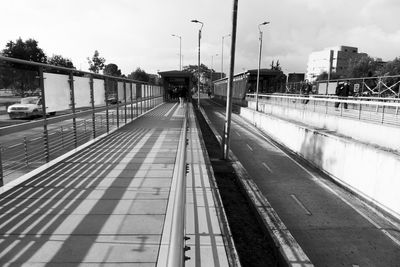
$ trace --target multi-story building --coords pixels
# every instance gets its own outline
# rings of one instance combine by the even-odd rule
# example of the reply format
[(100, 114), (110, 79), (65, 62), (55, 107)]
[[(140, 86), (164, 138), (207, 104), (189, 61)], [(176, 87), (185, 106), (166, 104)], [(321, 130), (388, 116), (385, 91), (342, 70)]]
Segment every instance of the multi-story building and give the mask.
[(333, 73), (340, 75), (344, 73), (348, 66), (350, 59), (355, 59), (368, 55), (365, 53), (359, 53), (357, 47), (342, 46), (327, 48), (321, 51), (317, 51), (310, 54), (309, 57), (307, 67), (306, 79), (310, 81), (314, 81), (317, 77), (319, 75), (324, 72), (332, 74)]

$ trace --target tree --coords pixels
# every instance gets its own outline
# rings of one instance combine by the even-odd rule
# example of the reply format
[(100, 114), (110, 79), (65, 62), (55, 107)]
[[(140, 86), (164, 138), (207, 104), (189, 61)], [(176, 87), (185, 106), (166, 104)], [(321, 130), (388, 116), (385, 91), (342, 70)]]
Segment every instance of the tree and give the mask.
[(89, 70), (92, 72), (97, 73), (105, 67), (105, 61), (106, 61), (103, 57), (99, 57), (99, 53), (96, 49), (94, 53), (94, 54), (91, 60), (89, 57), (87, 58), (89, 66)]
[(270, 66), (271, 66), (271, 70), (277, 70), (281, 71), (281, 67), (278, 59), (275, 66), (274, 64), (274, 60), (273, 60)]
[(45, 54), (42, 49), (38, 46), (38, 42), (37, 41), (33, 39), (29, 39), (24, 42), (20, 37), (19, 39), (17, 39), (15, 43), (13, 41), (9, 41), (6, 45), (6, 48), (1, 52), (4, 56), (16, 58), (24, 60), (37, 62), (42, 63), (47, 63), (47, 58)]
[(382, 66), (377, 73), (379, 77), (380, 76), (399, 75), (400, 75), (400, 58), (398, 57), (397, 57), (393, 60), (388, 62)]
[(60, 55), (54, 55), (49, 58), (48, 59), (47, 63), (51, 65), (59, 66), (69, 68), (75, 68), (71, 60), (67, 58), (65, 58)]
[(358, 58), (350, 59), (347, 69), (345, 71), (344, 76), (348, 78), (352, 78), (371, 77), (377, 75), (381, 67), (381, 63), (375, 59), (369, 56), (364, 56), (360, 58)]
[(140, 81), (149, 82), (150, 80), (150, 76), (143, 70), (139, 67), (137, 69), (130, 74), (128, 76), (129, 79), (132, 79)]
[[(323, 72), (317, 76), (316, 80), (319, 81), (324, 81), (328, 80), (328, 76), (329, 76), (327, 72), (325, 71)], [(332, 80), (342, 78), (340, 75), (334, 72), (332, 72), (331, 75), (330, 80)]]
[(103, 70), (103, 74), (106, 75), (120, 77), (121, 75), (121, 71), (116, 64), (112, 63), (110, 63), (105, 66)]
[[(200, 66), (200, 84), (208, 84), (208, 82), (206, 80), (211, 78), (210, 70), (206, 65), (202, 64)], [(198, 82), (198, 74), (199, 70), (198, 65), (189, 65), (183, 67), (183, 71), (185, 71), (189, 72), (193, 74), (192, 79), (193, 84), (196, 86)]]

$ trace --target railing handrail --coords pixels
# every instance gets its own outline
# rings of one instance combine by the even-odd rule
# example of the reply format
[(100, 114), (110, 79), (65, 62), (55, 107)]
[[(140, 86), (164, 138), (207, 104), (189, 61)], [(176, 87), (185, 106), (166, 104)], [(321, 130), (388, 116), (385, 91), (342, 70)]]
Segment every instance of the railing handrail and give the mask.
[[(318, 97), (311, 97), (314, 95), (304, 96), (288, 96), (269, 94), (261, 94), (257, 95), (262, 99), (264, 97), (276, 98), (289, 99), (295, 99), (302, 100), (307, 99), (309, 100), (331, 102), (335, 103), (338, 102), (356, 104), (373, 105), (378, 106), (399, 107), (400, 107), (400, 102), (396, 103), (390, 103), (379, 101), (354, 100), (349, 100), (341, 98), (336, 96), (336, 98), (332, 99), (325, 99)], [(254, 99), (255, 94), (246, 94), (246, 97), (253, 97)]]
[(173, 211), (168, 252), (167, 267), (177, 267), (184, 266), (185, 257), (184, 253), (185, 249), (185, 215), (186, 193), (186, 147), (188, 120), (188, 105), (186, 102), (185, 107), (185, 116), (183, 126), (183, 133), (180, 138), (177, 157), (178, 159), (178, 174), (176, 184), (176, 190), (174, 198)]
[(147, 82), (130, 79), (122, 77), (113, 76), (90, 72), (88, 71), (77, 70), (77, 69), (58, 66), (42, 63), (31, 61), (24, 60), (16, 58), (8, 57), (0, 55), (0, 60), (3, 60), (9, 62), (34, 66), (53, 69), (56, 70), (61, 70), (70, 72), (83, 74), (90, 75), (97, 77), (112, 79), (120, 81), (125, 81), (140, 84), (150, 84)]

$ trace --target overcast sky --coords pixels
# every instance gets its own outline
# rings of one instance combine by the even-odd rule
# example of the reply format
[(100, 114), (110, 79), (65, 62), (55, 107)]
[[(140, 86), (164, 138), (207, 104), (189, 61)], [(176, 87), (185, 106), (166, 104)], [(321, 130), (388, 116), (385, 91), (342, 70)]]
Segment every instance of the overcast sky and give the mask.
[[(106, 63), (116, 63), (125, 75), (139, 67), (150, 73), (167, 70), (179, 69), (179, 39), (170, 35), (174, 34), (182, 36), (183, 65), (197, 64), (197, 43), (199, 24), (191, 23), (192, 18), (204, 22), (201, 44), (201, 61), (210, 67), (213, 54), (213, 68), (217, 71), (221, 71), (221, 48), (222, 36), (231, 33), (233, 0), (73, 0), (17, 0), (9, 1), (1, 0), (0, 31), (0, 49), (4, 49), (7, 42), (11, 40), (34, 38), (47, 55), (58, 54), (71, 59), (78, 69), (87, 70), (88, 66), (86, 58), (91, 57), (96, 49), (106, 59)], [(340, 45), (356, 46), (360, 51), (385, 60), (391, 60), (400, 55), (400, 0), (239, 0), (235, 72), (257, 68), (258, 60), (258, 24), (268, 20), (270, 25), (262, 26), (263, 40), (262, 67), (268, 67), (272, 60), (279, 60), (284, 72), (305, 72), (309, 53), (328, 47)], [(228, 70), (230, 44), (230, 38), (224, 38), (224, 72)]]

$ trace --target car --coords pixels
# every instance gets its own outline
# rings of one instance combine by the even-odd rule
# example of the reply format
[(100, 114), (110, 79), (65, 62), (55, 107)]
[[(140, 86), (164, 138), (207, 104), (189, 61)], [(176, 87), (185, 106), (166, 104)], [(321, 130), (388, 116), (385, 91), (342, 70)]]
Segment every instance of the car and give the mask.
[(115, 97), (111, 97), (107, 99), (107, 103), (113, 105), (120, 103), (122, 102), (120, 101), (118, 101)]
[(40, 97), (28, 97), (24, 98), (21, 98), (20, 103), (17, 103), (12, 105), (8, 107), (7, 112), (11, 120), (12, 119), (23, 119), (37, 117), (42, 115), (42, 101)]

